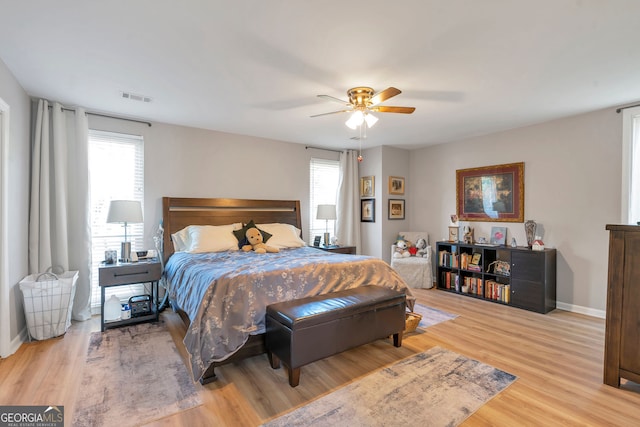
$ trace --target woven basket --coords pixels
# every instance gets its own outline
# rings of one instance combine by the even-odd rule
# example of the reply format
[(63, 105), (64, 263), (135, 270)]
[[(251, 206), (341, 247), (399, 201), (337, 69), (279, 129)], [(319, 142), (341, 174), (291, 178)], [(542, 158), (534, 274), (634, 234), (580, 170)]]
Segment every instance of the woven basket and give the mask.
[(404, 332), (407, 333), (415, 331), (423, 316), (419, 314), (414, 312), (407, 312), (406, 315), (405, 329)]

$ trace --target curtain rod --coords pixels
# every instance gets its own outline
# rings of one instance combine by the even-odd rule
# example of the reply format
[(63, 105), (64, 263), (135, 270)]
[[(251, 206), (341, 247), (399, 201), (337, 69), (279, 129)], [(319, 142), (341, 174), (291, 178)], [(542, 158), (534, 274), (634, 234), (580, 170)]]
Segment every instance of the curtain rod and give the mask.
[(620, 108), (616, 109), (616, 113), (620, 113), (621, 111), (626, 109), (640, 106), (640, 103), (636, 104), (635, 104), (623, 107), (618, 107)]
[[(85, 114), (90, 115), (96, 116), (116, 119), (121, 120), (134, 122), (148, 125), (150, 128), (152, 125), (150, 122), (134, 119), (109, 115), (98, 113), (87, 111), (85, 111)], [(75, 113), (77, 111), (73, 108), (65, 107), (61, 107), (63, 111), (70, 111)], [(49, 108), (52, 108), (52, 105), (49, 105)]]
[(342, 151), (340, 150), (331, 149), (319, 147), (311, 146), (305, 146), (305, 149), (314, 149), (328, 151), (340, 153), (342, 153)]

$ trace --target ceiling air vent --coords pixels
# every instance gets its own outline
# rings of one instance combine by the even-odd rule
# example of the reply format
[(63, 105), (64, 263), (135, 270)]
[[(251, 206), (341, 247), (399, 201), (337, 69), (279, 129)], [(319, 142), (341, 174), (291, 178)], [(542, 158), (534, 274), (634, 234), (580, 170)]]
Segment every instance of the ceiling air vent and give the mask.
[(121, 92), (122, 98), (146, 103), (150, 103), (152, 100), (152, 98), (142, 95), (126, 92)]

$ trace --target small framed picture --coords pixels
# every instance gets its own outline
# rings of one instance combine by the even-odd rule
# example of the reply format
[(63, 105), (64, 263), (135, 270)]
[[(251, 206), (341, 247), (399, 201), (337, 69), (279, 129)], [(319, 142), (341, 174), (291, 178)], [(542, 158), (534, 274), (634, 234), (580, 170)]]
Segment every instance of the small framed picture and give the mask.
[(405, 193), (405, 178), (403, 177), (398, 177), (390, 176), (389, 179), (389, 194), (402, 195), (406, 194)]
[(389, 199), (388, 204), (388, 220), (405, 220), (405, 200), (397, 199)]
[(504, 245), (506, 241), (506, 227), (492, 227), (491, 231), (491, 235), (490, 242), (492, 244), (500, 245)]
[(374, 176), (367, 176), (361, 178), (360, 183), (361, 183), (360, 194), (361, 197), (374, 197), (375, 190), (374, 183)]
[(318, 247), (320, 246), (321, 238), (321, 236), (317, 235), (319, 236), (315, 236), (313, 246)]
[(375, 199), (361, 199), (361, 222), (375, 222)]

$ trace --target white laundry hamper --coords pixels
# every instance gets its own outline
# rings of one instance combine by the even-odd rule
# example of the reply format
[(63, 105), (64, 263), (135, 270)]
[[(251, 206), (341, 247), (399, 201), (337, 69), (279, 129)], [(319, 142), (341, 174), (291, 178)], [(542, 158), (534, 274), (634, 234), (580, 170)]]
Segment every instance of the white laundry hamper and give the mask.
[(58, 274), (48, 272), (29, 275), (18, 283), (23, 294), (24, 308), (30, 339), (41, 340), (56, 337), (64, 334), (71, 325), (71, 317), (76, 285), (79, 273), (78, 271), (69, 271)]

